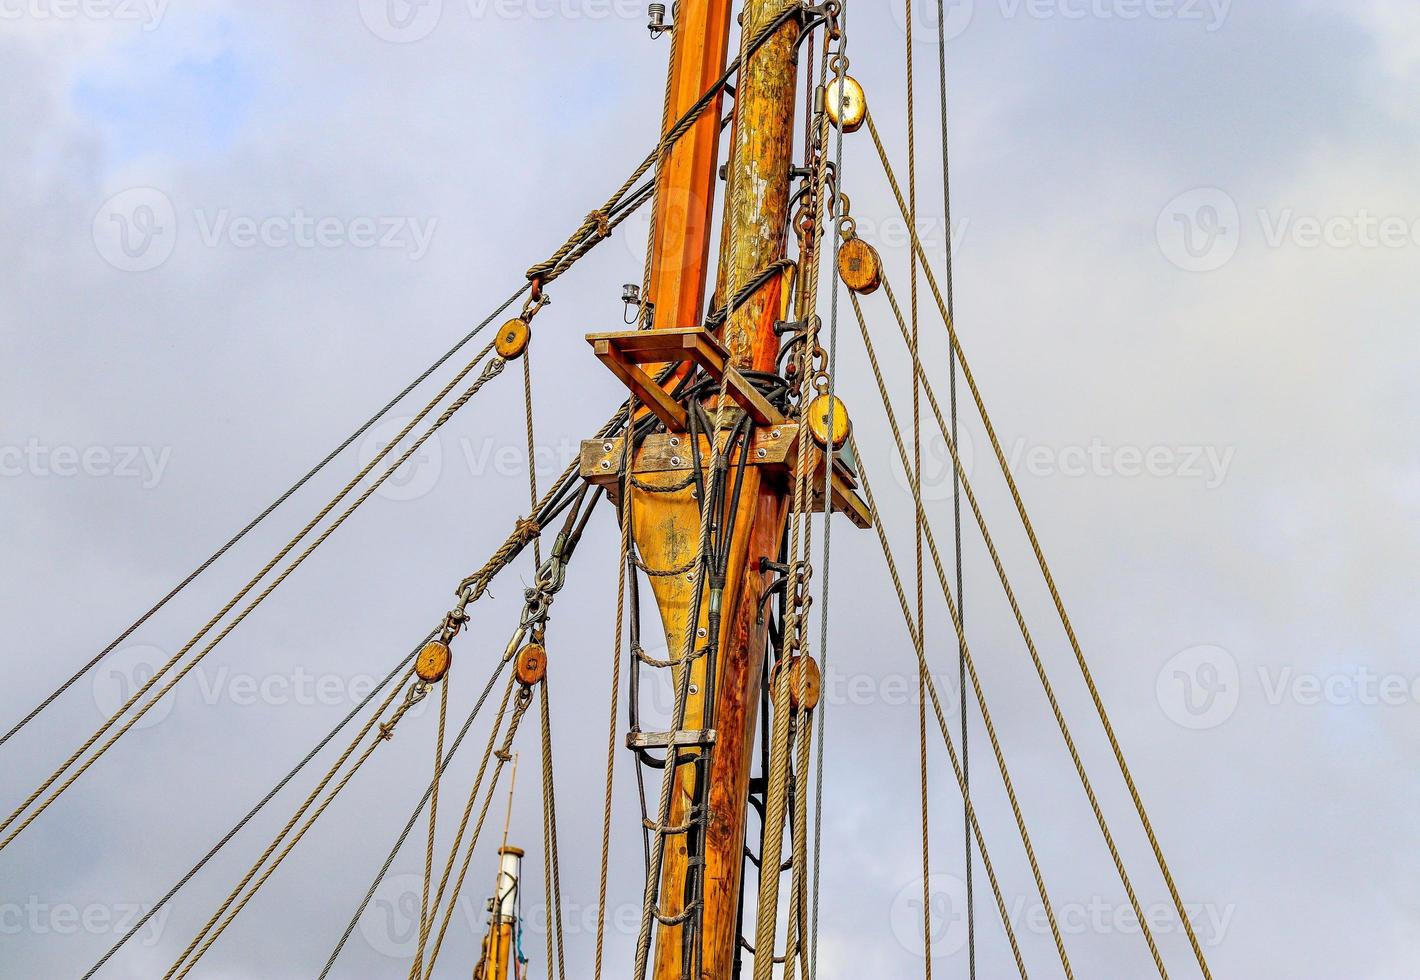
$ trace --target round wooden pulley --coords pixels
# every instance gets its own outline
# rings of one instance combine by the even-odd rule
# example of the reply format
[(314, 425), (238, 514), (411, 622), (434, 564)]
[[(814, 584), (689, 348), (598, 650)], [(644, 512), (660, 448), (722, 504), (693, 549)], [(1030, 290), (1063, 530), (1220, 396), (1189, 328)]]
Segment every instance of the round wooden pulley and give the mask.
[(530, 341), (530, 327), (522, 318), (513, 318), (505, 323), (500, 329), (495, 342), (495, 349), (499, 356), (506, 360), (516, 359), (524, 353)]
[(853, 77), (844, 75), (840, 86), (840, 80), (836, 78), (829, 82), (825, 89), (825, 108), (831, 122), (846, 134), (856, 132), (865, 122), (867, 111), (866, 95), (860, 84)]
[(527, 687), (532, 687), (542, 681), (546, 674), (547, 662), (547, 655), (545, 650), (540, 644), (529, 644), (518, 653), (515, 664), (515, 671), (518, 682)]
[(448, 644), (436, 639), (426, 644), (417, 656), (415, 664), (416, 675), (426, 683), (435, 683), (443, 679), (451, 665), (451, 652)]
[(861, 295), (867, 295), (874, 292), (880, 287), (882, 279), (882, 265), (880, 257), (874, 248), (866, 242), (857, 238), (852, 238), (841, 243), (838, 258), (838, 268), (841, 279), (850, 290)]
[[(819, 704), (821, 697), (821, 672), (815, 660), (805, 656), (793, 656), (787, 660), (789, 673), (788, 682), (791, 707), (795, 710), (813, 710)], [(772, 684), (777, 687), (779, 672), (785, 666), (783, 661), (775, 668)]]
[(839, 449), (845, 444), (851, 433), (851, 421), (843, 402), (835, 396), (825, 393), (817, 396), (808, 405), (805, 415), (805, 421), (814, 440), (822, 448), (827, 448), (831, 428), (834, 449)]

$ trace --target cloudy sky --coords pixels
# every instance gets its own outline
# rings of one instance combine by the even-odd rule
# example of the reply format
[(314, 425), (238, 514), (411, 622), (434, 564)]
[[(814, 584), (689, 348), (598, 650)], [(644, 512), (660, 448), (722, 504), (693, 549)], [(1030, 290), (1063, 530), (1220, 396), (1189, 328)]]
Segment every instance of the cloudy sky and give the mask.
[[(954, 0), (949, 13), (955, 228), (944, 229), (935, 143), (934, 16), (919, 20), (920, 230), (936, 262), (956, 243), (960, 332), (1217, 977), (1334, 979), (1415, 977), (1420, 918), (1414, 838), (1420, 500), (1415, 282), (1420, 246), (1420, 14), (1408, 0)], [(0, 728), (7, 728), (505, 297), (632, 168), (654, 140), (668, 42), (648, 40), (642, 5), (624, 0), (319, 0), (301, 5), (213, 0), (0, 0), (0, 458), (5, 560), (0, 566)], [(0, 976), (77, 977), (439, 620), (459, 578), (481, 565), (528, 503), (519, 378), (511, 371), (488, 388), (136, 729), (0, 856)], [(821, 975), (836, 978), (922, 974), (914, 659), (874, 537), (837, 523), (833, 539)], [(978, 537), (966, 551), (969, 638), (1079, 977), (1136, 980), (1152, 966)], [(198, 977), (314, 977), (429, 777), (434, 712), (409, 717), (194, 972)], [(568, 957), (575, 976), (591, 972), (614, 597), (615, 526), (602, 511), (577, 557), (550, 631)], [(437, 390), (427, 385), (21, 734), (0, 749), (0, 810), (10, 811)], [(621, 397), (581, 337), (620, 324), (620, 284), (640, 278), (645, 222), (634, 220), (563, 280), (536, 325), (537, 469), (545, 484)], [(964, 443), (972, 476), (1175, 978), (1198, 975), (975, 416), (966, 412)], [(314, 770), (297, 780), (100, 975), (160, 976), (314, 784)], [(979, 718), (973, 717), (976, 801), (1032, 976), (1061, 975)], [(935, 975), (966, 976), (960, 795), (936, 741), (931, 790)], [(840, 322), (839, 376), (900, 562), (910, 566), (910, 507), (855, 325)], [(895, 155), (905, 162), (903, 11), (857, 2), (849, 11), (849, 53)], [(422, 852), (411, 845), (342, 955), (336, 977), (386, 977), (406, 967)], [(634, 782), (619, 753), (607, 975), (626, 975), (640, 900)], [(451, 712), (462, 719), (512, 628), (530, 565), (511, 568), (457, 646)], [(906, 239), (865, 134), (847, 139), (845, 174), (856, 217), (906, 294)], [(535, 729), (524, 730), (513, 839), (529, 848), (527, 908), (542, 908)], [(472, 969), (495, 842), (487, 836), (437, 975)], [(957, 710), (954, 644), (939, 595), (926, 634), (948, 711)], [(982, 977), (1010, 975), (1005, 935), (983, 891), (976, 923)], [(908, 375), (885, 299), (865, 301), (901, 407)], [(951, 529), (945, 446), (929, 440), (926, 496), (943, 542)], [(460, 754), (444, 798), (463, 799), (478, 748)], [(941, 324), (923, 318), (934, 377), (946, 377)], [(543, 976), (542, 925), (529, 924), (533, 976)]]

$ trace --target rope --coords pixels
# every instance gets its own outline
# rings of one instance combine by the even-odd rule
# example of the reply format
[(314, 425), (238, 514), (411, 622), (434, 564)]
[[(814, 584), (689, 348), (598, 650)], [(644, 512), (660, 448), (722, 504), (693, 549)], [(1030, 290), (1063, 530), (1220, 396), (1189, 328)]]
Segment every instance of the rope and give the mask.
[[(430, 917), (432, 921), (443, 902), (458, 854), (472, 819), (473, 810), (477, 803), (494, 749), (516, 685), (516, 676), (510, 676), (507, 683), (484, 750), (479, 762), (475, 779), (472, 785), (444, 866), (433, 903), (434, 912)], [(419, 976), (425, 966), (422, 949), (414, 962), (414, 976)], [(456, 888), (452, 901), (456, 901), (458, 892)]]
[[(742, 53), (663, 137), (632, 174), (612, 195), (601, 209), (593, 212), (549, 259), (530, 268), (526, 274), (528, 279), (545, 286), (561, 275), (578, 256), (577, 250), (585, 245), (589, 235), (595, 236), (600, 222), (595, 216), (599, 213), (609, 213), (614, 209), (634, 184), (650, 170), (665, 151), (674, 146), (712, 104), (746, 58), (766, 42), (779, 26), (798, 13), (798, 6), (790, 3), (781, 14), (742, 47)], [(593, 244), (601, 239), (592, 236)]]
[(553, 938), (555, 933), (557, 973), (559, 980), (565, 980), (565, 952), (561, 910), (560, 857), (556, 819), (556, 805), (548, 681), (545, 676), (540, 685), (540, 700), (542, 735), (542, 770), (544, 813), (544, 865), (548, 914), (548, 976), (551, 976), (553, 957)]
[(420, 940), (415, 960), (410, 973), (410, 980), (418, 977), (418, 966), (422, 961), (431, 923), (429, 902), (433, 873), (434, 851), (437, 823), (437, 815), (446, 723), (449, 687), (447, 674), (442, 685), (431, 786), (425, 865), (422, 886), (420, 922)]
[[(461, 868), (450, 895), (423, 977), (427, 980), (431, 977), (469, 868), (473, 854), (504, 767), (511, 760), (511, 747), (522, 719), (531, 701), (531, 693), (524, 687), (516, 695), (513, 712), (503, 744), (495, 754), (497, 760), (479, 816), (469, 840)], [(449, 854), (453, 857), (455, 849)]]
[[(790, 749), (788, 742), (790, 721), (789, 672), (786, 658), (771, 699), (775, 714), (766, 789), (755, 948), (768, 953), (754, 957), (754, 980), (770, 980), (773, 973), (775, 939)], [(803, 258), (808, 268), (804, 277), (801, 311), (806, 327), (799, 354), (799, 404), (801, 413), (808, 407), (814, 356), (818, 353), (816, 305), (821, 253), (822, 215), (828, 176), (826, 145), (829, 120), (824, 106), (819, 106), (812, 204), (811, 232)], [(794, 600), (789, 604), (784, 629), (784, 658), (794, 652), (808, 656), (804, 627), (808, 597), (803, 594), (812, 571), (808, 559), (811, 539), (807, 499), (809, 479), (808, 440), (800, 439), (796, 466), (790, 549)], [(790, 937), (797, 926), (794, 906), (796, 890), (791, 893)], [(805, 719), (799, 726), (800, 738), (811, 738), (811, 731)], [(786, 958), (795, 954), (795, 949), (786, 949)]]
[[(1063, 968), (1068, 978), (1073, 978), (1073, 972), (1043, 876), (1006, 762), (973, 660), (968, 649), (966, 656), (969, 675), (1017, 826)], [(908, 455), (857, 297), (853, 294), (852, 299), (868, 355), (900, 457), (907, 465)], [(941, 587), (962, 647), (967, 647), (967, 643), (957, 607), (952, 597), (930, 525), (926, 524), (919, 486), (914, 486), (914, 505), (926, 533), (926, 538)], [(921, 676), (926, 677), (925, 656)], [(963, 778), (964, 797), (966, 792)]]
[[(948, 315), (955, 320), (951, 176), (949, 144), (946, 44), (946, 20), (944, 0), (937, 0), (937, 8), (940, 122), (944, 219), (948, 242), (944, 263)], [(968, 967), (969, 980), (977, 980), (976, 961), (975, 910), (971, 835), (964, 822), (963, 829)], [(966, 601), (964, 589), (963, 547), (960, 476), (953, 470), (953, 519), (956, 583), (959, 610), (965, 625)], [(950, 441), (955, 444), (958, 437), (957, 370), (955, 350), (949, 350), (948, 364), (951, 423)], [(966, 699), (962, 697), (960, 703), (960, 733), (963, 770), (966, 781), (970, 785), (970, 732)], [(959, 648), (958, 657), (958, 690), (964, 693), (966, 684), (966, 658)]]
[[(928, 266), (927, 279), (945, 323), (951, 345), (986, 431), (1057, 612), (1131, 798), (1200, 968), (1206, 980), (1212, 980), (1212, 975), (1192, 922), (1187, 913), (1173, 874), (1164, 854), (1089, 666), (1028, 512), (998, 436), (992, 422), (934, 275)], [(867, 113), (867, 123), (886, 175), (901, 209), (903, 204), (900, 190), (871, 114)], [(909, 228), (913, 249), (920, 257), (926, 254), (914, 228)]]
[[(374, 492), (489, 381), (503, 371), (504, 361), (495, 357), (478, 377), (405, 452), (356, 498), (344, 511), (250, 603), (230, 622), (151, 699), (27, 817), (0, 842), (2, 851), (104, 754), (278, 587), (361, 506)], [(492, 344), (479, 353), (427, 406), (406, 425), (398, 437), (371, 460), (241, 591), (224, 605), (223, 609), (146, 682), (0, 825), (0, 833), (10, 829), (17, 819), (82, 756), (216, 624), (338, 504), (391, 450), (395, 443), (403, 439), (492, 349)]]
[(142, 916), (80, 979), (89, 980), (170, 901), (172, 897), (203, 869), (210, 860), (219, 852), (277, 795), (303, 770), (306, 765), (328, 745), (341, 730), (373, 701), (377, 694), (388, 686), (400, 672), (406, 670), (425, 644), (439, 634), (437, 629), (432, 631), (392, 670), (289, 772), (191, 868), (156, 902)]
[(632, 496), (627, 483), (631, 468), (631, 445), (634, 432), (635, 397), (628, 400), (628, 418), (623, 444), (621, 503), (619, 511), (619, 546), (616, 611), (612, 663), (607, 748), (607, 758), (601, 843), (594, 971), (594, 980), (600, 980), (603, 966), (613, 793), (617, 722), (626, 591), (630, 549), (630, 512)]
[[(1166, 980), (1168, 975), (1159, 949), (1098, 799), (1024, 616), (985, 518), (960, 458), (956, 439), (946, 437), (947, 428), (940, 406), (919, 358), (913, 355), (914, 372), (921, 378), (932, 410), (953, 459), (954, 475), (965, 493), (1044, 690), (1080, 781), (1125, 889), (1160, 976)], [(885, 281), (885, 293), (896, 315), (899, 329), (906, 343), (907, 337), (899, 306), (890, 284)]]
[[(677, 771), (679, 750), (673, 742), (667, 749), (657, 814), (657, 832), (653, 834), (651, 852), (636, 950), (634, 978), (644, 980), (650, 951), (653, 920), (662, 918), (658, 912), (659, 886), (664, 854), (665, 829), (669, 823), (672, 793)], [(692, 671), (689, 661), (695, 649), (696, 632), (699, 624), (699, 598), (705, 589), (708, 565), (705, 559), (711, 528), (711, 515), (716, 495), (707, 487), (702, 496), (698, 540), (695, 558), (695, 580), (692, 592), (692, 614), (687, 617), (681, 656), (685, 663), (674, 686), (673, 724), (679, 725), (682, 718)], [(716, 401), (716, 413), (710, 430), (711, 470), (717, 479), (723, 475), (725, 459), (717, 437), (723, 426), (729, 401), (727, 395), (730, 372), (723, 372)], [(694, 901), (683, 910), (679, 920), (667, 924), (677, 924), (698, 913), (701, 905)], [(696, 439), (693, 447), (698, 463), (700, 448)], [(704, 695), (708, 700), (713, 694), (707, 690)]]
[[(919, 673), (918, 723), (919, 731), (919, 778), (921, 813), (922, 904), (924, 955), (924, 977), (928, 980), (932, 978), (932, 935), (930, 879), (931, 871), (929, 817), (930, 808), (925, 676)], [(905, 0), (906, 28), (906, 75), (909, 223), (915, 227), (917, 218), (914, 59), (912, 0)], [(915, 498), (920, 499), (922, 470), (920, 413), (920, 386), (914, 372), (912, 390), (912, 424), (913, 450), (911, 460), (905, 464)], [(918, 627), (925, 646), (925, 583), (923, 537), (924, 513), (919, 509), (914, 516), (916, 607)], [(919, 341), (918, 293), (918, 266), (915, 254), (910, 254), (911, 329), (910, 348), (916, 358)]]
[[(820, 880), (822, 833), (822, 811), (827, 704), (825, 699), (818, 708), (818, 731), (815, 779), (814, 830), (811, 937), (810, 941), (809, 980), (815, 980), (817, 967), (820, 900)], [(835, 428), (837, 413), (830, 412), (823, 487), (824, 515), (823, 572), (820, 623), (820, 657), (823, 676), (828, 674), (829, 633), (828, 628), (831, 543), (832, 479), (837, 453)], [(838, 276), (834, 275), (830, 306), (829, 344), (827, 349), (829, 382), (827, 392), (831, 405), (836, 392), (836, 362), (840, 285)], [(843, 117), (847, 91), (843, 81), (846, 74), (847, 3), (840, 15), (840, 48), (834, 71), (839, 93), (839, 118)], [(835, 172), (839, 181), (843, 179), (842, 156), (844, 137), (843, 128), (837, 128), (835, 142)], [(840, 225), (834, 221), (834, 266), (836, 270), (842, 242)]]
[[(337, 959), (395, 859), (410, 834), (432, 793), (432, 782), (401, 832), (330, 955), (317, 980), (326, 980)], [(447, 769), (459, 749), (508, 662), (500, 658), (482, 691), (445, 756), (440, 771), (441, 775)]]
[[(933, 678), (927, 673), (927, 687), (958, 785), (962, 791), (970, 827), (977, 842), (977, 846), (1020, 977), (1024, 980), (1029, 979), (1013, 925), (969, 793), (964, 781), (958, 755), (952, 743)], [(899, 602), (920, 666), (925, 663), (925, 654), (919, 633), (912, 619), (912, 611), (881, 522), (874, 520), (874, 527), (898, 596)], [(858, 452), (855, 439), (850, 436), (850, 441), (859, 464), (858, 472), (870, 510), (876, 515), (878, 512), (862, 456)]]
[(529, 288), (525, 284), (505, 300), (490, 314), (410, 382), (301, 477), (121, 633), (95, 656), (66, 680), (0, 738), (1, 747), (83, 677), (205, 571), (216, 562), (380, 420), (393, 408), (479, 334), (497, 317), (511, 306)]
[[(387, 740), (386, 733), (423, 695), (423, 688), (416, 683), (389, 721), (380, 726), (380, 732), (297, 832), (292, 836), (292, 831), (383, 715), (400, 691), (399, 687), (394, 688), (340, 757), (219, 907), (207, 921), (165, 974), (163, 980), (185, 977), (269, 878), (314, 822), (318, 819), (378, 746)], [(287, 845), (268, 867), (262, 868), (284, 841)], [(262, 872), (253, 885), (251, 879)], [(243, 895), (249, 883), (252, 887)]]
[[(531, 346), (524, 351), (522, 359), (524, 390), (524, 400), (528, 462), (529, 489), (531, 513), (536, 513), (539, 501), (537, 483), (531, 364)], [(540, 568), (542, 564), (539, 536), (534, 535), (532, 541), (535, 567)]]

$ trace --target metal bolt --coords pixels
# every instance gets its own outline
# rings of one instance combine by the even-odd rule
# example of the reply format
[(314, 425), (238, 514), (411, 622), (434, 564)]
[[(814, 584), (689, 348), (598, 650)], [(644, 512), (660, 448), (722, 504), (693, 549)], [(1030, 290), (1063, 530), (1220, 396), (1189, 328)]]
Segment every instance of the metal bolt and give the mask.
[(697, 637), (703, 638), (707, 636), (707, 629), (702, 627), (697, 629)]
[(602, 445), (605, 452), (611, 452), (615, 446), (610, 442), (606, 442)]
[(767, 451), (763, 448), (759, 448), (756, 452), (757, 458), (765, 458), (767, 455)]
[(677, 447), (680, 445), (680, 441), (679, 437), (672, 436), (669, 441), (669, 445), (672, 447)]
[[(771, 438), (776, 439), (781, 438), (782, 434), (782, 430), (778, 428), (774, 428), (771, 433)], [(610, 449), (609, 445), (607, 448)]]
[(611, 465), (610, 461), (604, 460), (600, 464), (602, 469), (610, 469)]
[(681, 458), (677, 456), (673, 456), (670, 461), (673, 466), (679, 466), (681, 462)]

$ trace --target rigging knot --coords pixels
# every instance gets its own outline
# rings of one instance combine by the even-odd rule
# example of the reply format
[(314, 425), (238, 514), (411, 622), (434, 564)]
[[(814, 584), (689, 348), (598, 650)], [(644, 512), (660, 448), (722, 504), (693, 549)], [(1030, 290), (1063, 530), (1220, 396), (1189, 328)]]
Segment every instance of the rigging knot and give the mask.
[(586, 220), (594, 225), (596, 234), (598, 238), (606, 238), (610, 236), (611, 232), (611, 225), (609, 215), (603, 210), (594, 210), (588, 214)]

